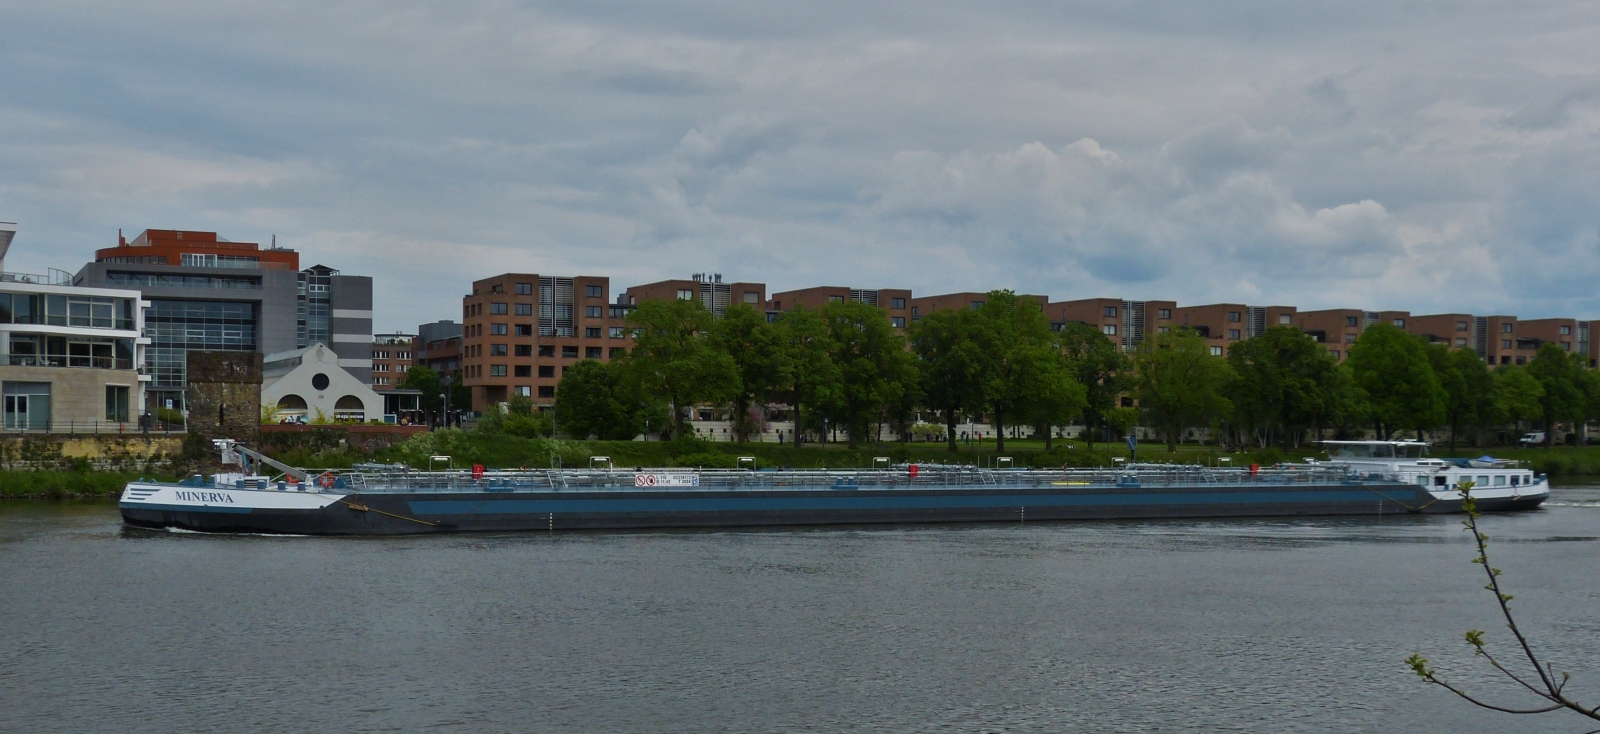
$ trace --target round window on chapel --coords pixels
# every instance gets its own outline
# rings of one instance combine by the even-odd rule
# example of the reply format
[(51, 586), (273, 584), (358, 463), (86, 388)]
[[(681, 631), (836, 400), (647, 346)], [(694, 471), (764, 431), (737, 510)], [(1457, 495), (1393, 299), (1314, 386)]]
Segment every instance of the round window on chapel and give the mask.
[(319, 373), (312, 376), (312, 386), (317, 390), (324, 390), (328, 388), (330, 384), (330, 380), (326, 374)]

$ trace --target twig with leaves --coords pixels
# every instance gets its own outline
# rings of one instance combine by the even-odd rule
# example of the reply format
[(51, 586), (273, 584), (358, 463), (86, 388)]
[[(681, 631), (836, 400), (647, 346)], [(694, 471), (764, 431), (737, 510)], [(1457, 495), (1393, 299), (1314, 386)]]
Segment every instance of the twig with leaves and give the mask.
[[(1482, 708), (1511, 714), (1530, 715), (1549, 713), (1565, 709), (1600, 721), (1600, 706), (1590, 707), (1568, 698), (1564, 691), (1571, 677), (1565, 671), (1557, 675), (1552, 665), (1541, 661), (1515, 620), (1510, 607), (1513, 596), (1504, 592), (1499, 580), (1503, 570), (1491, 566), (1487, 554), (1488, 537), (1478, 527), (1479, 513), (1471, 494), (1472, 482), (1462, 482), (1460, 489), (1463, 497), (1464, 525), (1474, 538), (1477, 554), (1472, 562), (1484, 568), (1488, 581), (1484, 588), (1494, 594), (1501, 613), (1527, 662), (1537, 677), (1537, 681), (1527, 674), (1515, 672), (1486, 649), (1483, 630), (1468, 630), (1463, 637), (1474, 650), (1474, 655), (1482, 657), (1496, 670), (1544, 702), (1532, 708), (1520, 708), (1493, 704), (1476, 697), (1441, 677), (1420, 654), (1412, 654), (1406, 661), (1415, 673), (1426, 682), (1439, 686)], [(1600, 734), (1599, 728), (1586, 734)]]

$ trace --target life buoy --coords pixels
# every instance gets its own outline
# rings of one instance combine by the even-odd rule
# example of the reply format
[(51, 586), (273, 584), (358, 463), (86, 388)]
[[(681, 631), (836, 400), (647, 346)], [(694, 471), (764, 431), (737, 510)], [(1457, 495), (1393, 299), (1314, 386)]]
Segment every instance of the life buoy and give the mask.
[(330, 472), (326, 472), (318, 478), (318, 483), (324, 488), (332, 488), (335, 482), (335, 476)]

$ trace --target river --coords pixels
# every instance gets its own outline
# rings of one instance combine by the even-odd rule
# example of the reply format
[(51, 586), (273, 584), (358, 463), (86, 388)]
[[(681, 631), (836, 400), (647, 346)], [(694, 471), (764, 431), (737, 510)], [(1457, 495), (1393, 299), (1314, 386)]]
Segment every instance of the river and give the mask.
[[(1460, 634), (1469, 627), (1489, 630), (1492, 645), (1512, 655), (1458, 517), (1134, 522), (366, 538), (232, 537), (124, 529), (112, 503), (0, 502), (0, 732), (835, 732), (1585, 732), (1576, 716), (1520, 718), (1482, 711), (1415, 679), (1402, 660), (1417, 651), (1474, 688), (1525, 704), (1469, 656)], [(1577, 677), (1571, 690), (1600, 705), (1600, 485), (1559, 487), (1545, 510), (1485, 518), (1493, 557), (1538, 648)]]

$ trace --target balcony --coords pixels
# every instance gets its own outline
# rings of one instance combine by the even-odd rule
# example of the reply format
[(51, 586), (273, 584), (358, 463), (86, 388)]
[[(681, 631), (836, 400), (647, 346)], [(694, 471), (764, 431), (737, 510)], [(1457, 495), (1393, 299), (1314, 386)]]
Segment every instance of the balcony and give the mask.
[(50, 268), (47, 273), (41, 274), (10, 272), (0, 272), (0, 282), (22, 283), (40, 285), (72, 285), (72, 278), (71, 274), (61, 270)]
[(134, 370), (133, 360), (99, 356), (35, 355), (27, 355), (11, 354), (7, 362), (10, 366), (27, 367), (81, 368), (127, 370)]

